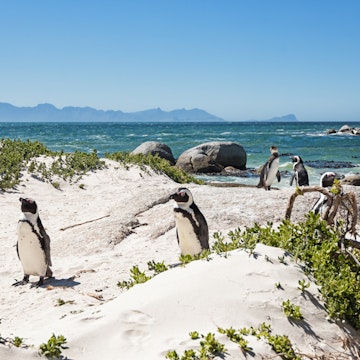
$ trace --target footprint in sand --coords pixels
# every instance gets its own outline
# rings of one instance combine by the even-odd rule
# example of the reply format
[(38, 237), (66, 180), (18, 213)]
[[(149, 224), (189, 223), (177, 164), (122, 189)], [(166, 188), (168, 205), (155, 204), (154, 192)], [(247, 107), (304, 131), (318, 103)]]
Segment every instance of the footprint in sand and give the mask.
[(122, 315), (122, 320), (124, 324), (128, 325), (128, 329), (124, 331), (124, 335), (129, 341), (137, 346), (139, 341), (143, 343), (150, 338), (150, 332), (145, 329), (144, 326), (154, 324), (154, 319), (150, 316), (140, 311), (136, 310), (132, 310)]

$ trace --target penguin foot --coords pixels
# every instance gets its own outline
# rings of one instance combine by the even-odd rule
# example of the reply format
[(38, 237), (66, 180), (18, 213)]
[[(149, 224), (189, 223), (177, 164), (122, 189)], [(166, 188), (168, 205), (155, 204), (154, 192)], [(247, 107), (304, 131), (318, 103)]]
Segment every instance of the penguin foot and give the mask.
[(18, 281), (12, 284), (12, 286), (16, 286), (17, 288), (17, 286), (26, 285), (29, 281), (29, 275), (24, 275), (23, 279), (20, 281)]
[(32, 289), (34, 287), (37, 288), (43, 285), (44, 281), (44, 277), (41, 276), (39, 279), (39, 280), (36, 284), (31, 286)]
[(46, 275), (45, 276), (49, 278), (52, 278), (53, 277), (53, 273), (50, 267), (48, 267), (46, 273)]

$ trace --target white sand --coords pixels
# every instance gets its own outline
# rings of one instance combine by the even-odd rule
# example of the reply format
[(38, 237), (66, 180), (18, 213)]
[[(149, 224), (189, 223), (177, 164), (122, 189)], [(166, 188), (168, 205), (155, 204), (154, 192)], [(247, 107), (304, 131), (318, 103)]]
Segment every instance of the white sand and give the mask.
[[(284, 255), (284, 250), (257, 245), (255, 257), (243, 251), (233, 251), (227, 258), (213, 255), (210, 261), (196, 261), (184, 267), (176, 267), (128, 290), (121, 290), (116, 282), (130, 279), (129, 270), (135, 265), (145, 271), (148, 260), (163, 261), (167, 264), (177, 264), (179, 257), (172, 210), (174, 203), (166, 199), (179, 185), (166, 177), (151, 172), (142, 172), (136, 166), (127, 170), (108, 160), (109, 168), (87, 175), (77, 184), (72, 185), (61, 181), (61, 190), (26, 175), (23, 182), (16, 191), (0, 193), (1, 242), (0, 265), (0, 335), (4, 338), (22, 337), (25, 344), (34, 345), (30, 350), (0, 345), (0, 359), (30, 359), (38, 356), (37, 351), (40, 344), (47, 341), (53, 333), (67, 337), (69, 349), (63, 350), (63, 355), (70, 359), (164, 359), (168, 350), (175, 350), (181, 355), (185, 349), (198, 347), (199, 342), (190, 340), (189, 332), (195, 330), (202, 334), (215, 333), (218, 340), (226, 345), (227, 351), (226, 359), (245, 359), (238, 346), (217, 332), (217, 327), (230, 328), (256, 327), (264, 322), (271, 325), (274, 334), (288, 335), (296, 350), (305, 354), (342, 353), (350, 355), (350, 350), (342, 348), (344, 339), (359, 336), (359, 332), (350, 334), (349, 329), (328, 321), (316, 286), (312, 283), (304, 297), (298, 288), (298, 281), (306, 278), (299, 266), (287, 258), (287, 265), (282, 264), (278, 258)], [(225, 235), (238, 227), (252, 226), (256, 222), (264, 225), (269, 221), (277, 223), (283, 219), (292, 188), (267, 192), (262, 189), (242, 187), (217, 187), (188, 184), (196, 202), (208, 221), (212, 243), (214, 231)], [(15, 250), (17, 221), (20, 215), (20, 196), (32, 197), (37, 201), (42, 221), (51, 239), (54, 279), (46, 280), (44, 287), (31, 289), (30, 284), (20, 287), (11, 287), (13, 282), (22, 278), (22, 269)], [(298, 324), (290, 323), (282, 311), (281, 302), (288, 299), (300, 307), (305, 319)], [(274, 353), (266, 342), (248, 336), (255, 359), (274, 358)], [(309, 195), (297, 201), (293, 216), (294, 221), (301, 220), (316, 196)], [(64, 300), (67, 304), (57, 307), (58, 299)], [(275, 288), (277, 281), (282, 285), (283, 291)], [(35, 277), (29, 277), (32, 284), (39, 280)], [(359, 202), (359, 190), (352, 188), (356, 193)], [(84, 189), (79, 188), (80, 183), (85, 185)]]

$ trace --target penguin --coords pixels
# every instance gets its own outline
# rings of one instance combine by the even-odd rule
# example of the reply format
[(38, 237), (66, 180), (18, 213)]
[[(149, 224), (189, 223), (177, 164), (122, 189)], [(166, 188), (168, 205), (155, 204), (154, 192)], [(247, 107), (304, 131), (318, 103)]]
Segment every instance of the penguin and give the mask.
[(189, 189), (181, 187), (173, 194), (171, 194), (169, 198), (176, 201), (176, 205), (174, 208), (174, 214), (175, 218), (177, 239), (180, 249), (182, 255), (190, 255), (192, 256), (200, 254), (205, 249), (209, 249), (209, 234), (207, 222), (204, 216), (194, 202), (193, 197)]
[[(320, 196), (316, 202), (313, 206), (311, 210), (313, 212), (316, 214), (320, 213), (321, 214), (325, 212), (327, 208), (327, 204), (328, 200), (327, 196), (323, 194), (320, 194)], [(336, 177), (336, 174), (333, 172), (326, 172), (321, 176), (320, 181), (320, 186), (325, 188), (329, 187), (333, 187), (332, 186)]]
[(261, 169), (260, 178), (259, 182), (257, 186), (259, 188), (264, 187), (266, 191), (267, 190), (270, 190), (272, 184), (276, 177), (279, 183), (281, 179), (281, 176), (279, 170), (278, 172), (279, 164), (279, 157), (278, 148), (275, 146), (271, 146), (270, 149), (272, 155), (271, 155), (266, 163), (265, 163)]
[(20, 198), (22, 214), (18, 222), (17, 229), (17, 253), (22, 265), (24, 274), (23, 280), (14, 283), (13, 286), (26, 285), (29, 281), (30, 275), (39, 276), (39, 280), (36, 285), (36, 287), (43, 285), (44, 277), (52, 277), (52, 271), (50, 268), (52, 265), (50, 253), (50, 238), (43, 227), (35, 200), (28, 198)]
[(291, 187), (295, 178), (296, 183), (296, 186), (309, 186), (309, 181), (308, 174), (305, 168), (303, 161), (301, 157), (296, 155), (297, 156), (292, 156), (291, 158), (293, 162), (293, 168), (294, 172), (291, 178), (290, 183)]

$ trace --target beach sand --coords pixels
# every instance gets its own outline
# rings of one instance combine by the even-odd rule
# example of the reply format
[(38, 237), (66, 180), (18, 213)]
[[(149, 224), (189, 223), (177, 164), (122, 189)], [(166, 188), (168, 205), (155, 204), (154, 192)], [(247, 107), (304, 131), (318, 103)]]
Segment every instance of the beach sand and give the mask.
[[(68, 349), (63, 350), (62, 356), (73, 360), (110, 359), (164, 359), (167, 351), (176, 350), (180, 355), (186, 349), (199, 347), (199, 341), (190, 340), (189, 332), (197, 331), (201, 334), (214, 333), (217, 339), (226, 345), (226, 359), (246, 359), (238, 346), (216, 331), (218, 327), (227, 328), (258, 327), (262, 322), (271, 325), (273, 334), (287, 335), (298, 352), (307, 355), (344, 354), (345, 358), (352, 358), (349, 340), (360, 336), (347, 325), (329, 322), (317, 286), (312, 282), (304, 295), (297, 289), (299, 280), (308, 279), (301, 269), (283, 250), (258, 244), (254, 257), (239, 249), (225, 256), (211, 255), (211, 261), (199, 260), (184, 266), (178, 266), (180, 253), (177, 245), (173, 212), (174, 202), (167, 197), (180, 186), (166, 176), (142, 170), (135, 166), (126, 169), (107, 159), (108, 168), (85, 175), (78, 183), (72, 184), (59, 180), (60, 190), (25, 173), (21, 184), (14, 190), (0, 194), (1, 241), (0, 266), (0, 334), (2, 338), (23, 338), (23, 342), (32, 347), (24, 349), (0, 344), (0, 359), (32, 359), (38, 357), (39, 344), (46, 342), (53, 334), (66, 336)], [(295, 188), (268, 191), (251, 187), (219, 187), (207, 185), (186, 184), (208, 222), (211, 244), (215, 231), (225, 235), (231, 230), (271, 222), (275, 224), (283, 221), (288, 201)], [(11, 284), (23, 277), (22, 268), (16, 253), (16, 227), (20, 212), (19, 196), (36, 199), (43, 224), (50, 236), (54, 278), (45, 281), (44, 287), (30, 288), (38, 281), (38, 277), (30, 277), (30, 284), (15, 288)], [(142, 284), (123, 291), (117, 285), (118, 281), (130, 280), (130, 269), (135, 265), (145, 271), (150, 260), (174, 265), (171, 269)], [(246, 336), (253, 351), (252, 359), (277, 358), (265, 340), (258, 340), (253, 336)], [(305, 319), (299, 323), (291, 323), (284, 314), (280, 304), (287, 299), (300, 307)], [(292, 221), (301, 221), (317, 196), (310, 194), (296, 201)], [(359, 204), (360, 191), (355, 187), (347, 187), (355, 193)], [(286, 266), (278, 259), (285, 256)], [(283, 289), (277, 289), (274, 283), (280, 283)], [(59, 298), (65, 303), (59, 307)]]

